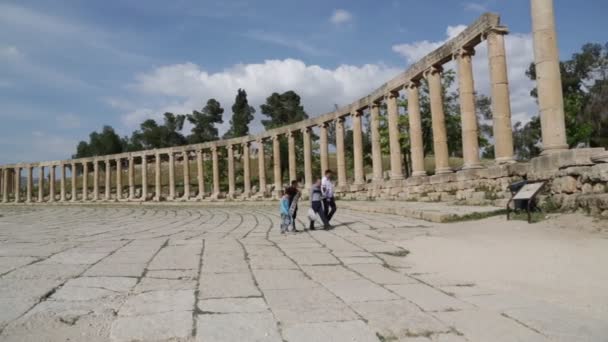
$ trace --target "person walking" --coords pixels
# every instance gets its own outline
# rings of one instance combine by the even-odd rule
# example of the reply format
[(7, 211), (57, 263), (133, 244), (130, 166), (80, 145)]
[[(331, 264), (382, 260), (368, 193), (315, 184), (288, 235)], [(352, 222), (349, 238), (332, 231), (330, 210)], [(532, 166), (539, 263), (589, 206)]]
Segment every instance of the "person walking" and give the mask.
[(291, 181), (291, 186), (287, 188), (286, 192), (290, 199), (289, 206), (289, 213), (292, 219), (292, 232), (299, 232), (296, 228), (296, 218), (298, 210), (298, 203), (301, 193), (299, 190), (299, 182), (296, 180)]
[(284, 191), (283, 194), (280, 200), (280, 213), (281, 221), (280, 226), (281, 234), (285, 234), (288, 230), (291, 224), (291, 217), (289, 213), (289, 197)]
[[(326, 230), (331, 229), (331, 227), (327, 218), (324, 211), (322, 201), (321, 180), (317, 178), (317, 181), (312, 185), (310, 197), (311, 199), (311, 207), (313, 211), (317, 214), (323, 223)], [(315, 230), (315, 222), (314, 218), (310, 218), (310, 223), (309, 230)]]
[(331, 220), (337, 210), (335, 202), (334, 193), (334, 186), (332, 182), (333, 175), (331, 170), (326, 170), (325, 175), (322, 180), (321, 185), (321, 189), (323, 197), (323, 204), (325, 216), (327, 217), (328, 222)]

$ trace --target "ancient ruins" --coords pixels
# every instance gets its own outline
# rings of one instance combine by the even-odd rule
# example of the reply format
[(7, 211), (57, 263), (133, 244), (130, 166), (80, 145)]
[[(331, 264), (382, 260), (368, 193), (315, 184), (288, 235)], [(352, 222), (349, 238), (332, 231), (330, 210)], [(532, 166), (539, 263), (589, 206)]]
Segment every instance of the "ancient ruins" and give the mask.
[[(557, 44), (552, 0), (536, 0), (532, 2), (532, 12), (539, 109), (542, 126), (543, 155), (527, 163), (517, 163), (514, 159), (510, 99), (504, 36), (509, 33), (496, 14), (485, 14), (460, 34), (366, 96), (335, 111), (257, 135), (172, 148), (151, 150), (90, 158), (0, 165), (1, 203), (36, 203), (112, 201), (187, 201), (211, 199), (256, 199), (273, 196), (272, 189), (282, 189), (283, 183), (279, 137), (287, 136), (289, 144), (289, 180), (296, 178), (296, 146), (294, 131), (303, 134), (304, 167), (303, 185), (308, 190), (317, 174), (313, 174), (311, 134), (316, 128), (320, 137), (320, 170), (329, 169), (328, 123), (335, 122), (337, 179), (340, 197), (363, 199), (381, 198), (428, 201), (475, 200), (499, 200), (507, 196), (507, 184), (519, 179), (551, 181), (550, 189), (554, 202), (569, 208), (581, 206), (593, 211), (607, 210), (605, 197), (608, 178), (608, 153), (603, 149), (567, 149), (566, 136)], [(475, 90), (472, 61), (476, 46), (485, 40), (488, 49), (495, 147), (495, 165), (484, 168), (480, 162), (474, 94)], [(462, 121), (463, 167), (455, 173), (448, 164), (448, 148), (441, 90), (442, 65), (456, 59)], [(428, 80), (431, 103), (435, 172), (431, 177), (425, 173), (419, 101), (419, 85), (422, 78)], [(399, 138), (397, 101), (400, 94), (407, 94), (411, 144), (412, 176), (405, 180)], [(378, 127), (380, 108), (383, 104), (387, 105), (390, 145), (390, 180), (384, 177)], [(373, 176), (369, 180), (365, 175), (362, 142), (362, 113), (369, 109), (371, 116), (372, 164)], [(344, 123), (350, 115), (353, 132), (354, 180), (347, 180)], [(242, 151), (243, 189), (237, 192), (235, 181), (235, 151)], [(227, 192), (220, 189), (220, 150), (227, 151)], [(272, 144), (273, 185), (267, 183), (264, 144)], [(259, 184), (252, 184), (250, 162), (251, 157), (257, 158)], [(162, 189), (161, 168), (168, 168), (168, 192)], [(190, 179), (190, 160), (196, 161), (196, 180)], [(203, 163), (212, 162), (212, 174), (205, 174)], [(212, 177), (212, 189), (205, 189), (205, 177)], [(175, 174), (176, 163), (182, 163), (183, 174)], [(176, 183), (183, 183), (183, 191), (176, 192)], [(51, 182), (44, 187), (46, 171)], [(37, 195), (33, 183), (37, 171)], [(136, 185), (136, 172), (142, 173)], [(126, 180), (123, 173), (124, 167), (128, 170)], [(21, 184), (24, 173), (26, 178), (25, 184)], [(65, 177), (68, 170), (73, 177)]]

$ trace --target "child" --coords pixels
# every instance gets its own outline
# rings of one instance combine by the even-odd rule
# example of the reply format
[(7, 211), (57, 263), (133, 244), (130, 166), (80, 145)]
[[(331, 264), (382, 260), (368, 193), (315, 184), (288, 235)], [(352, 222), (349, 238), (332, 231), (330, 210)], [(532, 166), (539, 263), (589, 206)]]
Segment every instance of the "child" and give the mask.
[(285, 234), (288, 230), (291, 225), (292, 219), (292, 218), (289, 212), (290, 210), (289, 196), (284, 192), (282, 192), (282, 196), (280, 200), (280, 207), (281, 223), (280, 227), (281, 231), (281, 234)]
[[(313, 185), (311, 189), (311, 207), (313, 211), (317, 214), (323, 223), (325, 231), (332, 228), (329, 223), (325, 214), (322, 203), (321, 181), (319, 178)], [(310, 222), (309, 230), (315, 230), (315, 221), (311, 219)]]

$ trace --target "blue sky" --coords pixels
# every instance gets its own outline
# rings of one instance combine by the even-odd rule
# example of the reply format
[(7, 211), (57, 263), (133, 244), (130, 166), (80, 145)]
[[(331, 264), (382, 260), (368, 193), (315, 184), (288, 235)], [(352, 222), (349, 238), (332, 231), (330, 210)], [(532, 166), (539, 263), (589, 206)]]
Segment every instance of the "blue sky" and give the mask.
[[(211, 97), (218, 98), (226, 110), (225, 122), (229, 122), (230, 110), (237, 88), (244, 87), (250, 95), (250, 101), (258, 110), (265, 97), (276, 91), (296, 90), (302, 97), (308, 113), (314, 116), (332, 110), (334, 104), (344, 105), (373, 89), (473, 21), (484, 11), (498, 12), (512, 33), (507, 41), (514, 121), (523, 120), (536, 113), (534, 103), (527, 95), (533, 85), (521, 73), (532, 59), (529, 0), (449, 1), (445, 0), (359, 1), (196, 1), (192, 0), (52, 1), (0, 1), (0, 163), (68, 158), (77, 143), (105, 124), (111, 125), (123, 135), (130, 134), (145, 117), (158, 118), (164, 111), (187, 112), (200, 107)], [(608, 27), (603, 17), (608, 11), (606, 0), (555, 0), (561, 58), (567, 58), (585, 42), (605, 42)], [(487, 68), (484, 47), (480, 46), (474, 61), (477, 90), (487, 94)]]

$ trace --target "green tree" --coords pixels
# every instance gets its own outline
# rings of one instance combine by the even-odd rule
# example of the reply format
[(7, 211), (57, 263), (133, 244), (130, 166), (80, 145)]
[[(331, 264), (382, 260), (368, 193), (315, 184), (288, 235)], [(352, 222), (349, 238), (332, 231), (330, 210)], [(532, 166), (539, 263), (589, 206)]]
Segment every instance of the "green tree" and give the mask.
[(154, 119), (149, 119), (143, 122), (140, 126), (140, 130), (133, 132), (129, 145), (135, 148), (148, 149), (161, 148), (185, 145), (189, 141), (179, 132), (183, 129), (183, 125), (186, 117), (185, 115), (176, 115), (172, 113), (164, 113), (164, 125), (159, 125)]
[(223, 136), (224, 139), (244, 136), (249, 134), (249, 124), (254, 118), (255, 109), (249, 105), (247, 98), (247, 92), (243, 89), (238, 89), (237, 96), (236, 94), (235, 102), (232, 107), (233, 114), (230, 123), (230, 128)]
[(92, 132), (89, 136), (89, 142), (82, 141), (77, 145), (76, 153), (71, 158), (80, 158), (104, 155), (111, 154), (115, 154), (123, 152), (123, 144), (120, 137), (115, 132), (111, 126), (104, 126), (100, 132)]
[(188, 121), (193, 125), (191, 132), (187, 139), (189, 143), (194, 144), (217, 140), (219, 139), (218, 129), (217, 129), (216, 124), (222, 124), (223, 120), (222, 115), (224, 110), (216, 99), (209, 99), (206, 105), (200, 112), (196, 110), (186, 116)]

